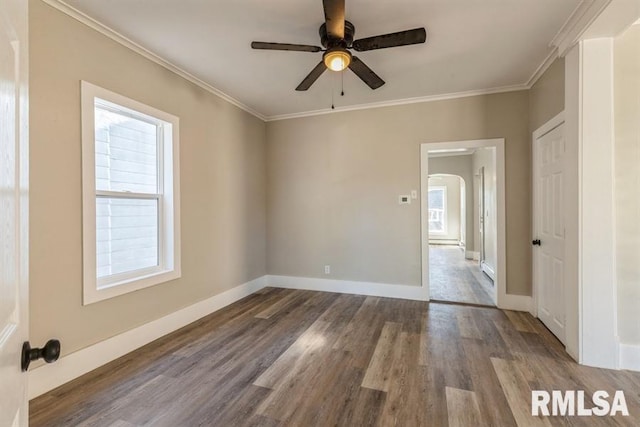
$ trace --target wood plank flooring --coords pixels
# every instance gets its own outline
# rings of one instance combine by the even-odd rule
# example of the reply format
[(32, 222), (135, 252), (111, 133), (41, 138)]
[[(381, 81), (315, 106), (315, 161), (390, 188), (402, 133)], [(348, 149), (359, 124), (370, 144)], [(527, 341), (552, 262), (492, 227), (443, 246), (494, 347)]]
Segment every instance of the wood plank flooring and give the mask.
[(491, 296), (494, 292), (492, 280), (482, 272), (477, 261), (465, 259), (463, 250), (459, 246), (429, 245), (429, 264), (430, 296), (434, 300), (496, 306)]
[[(493, 309), (349, 295), (267, 288), (30, 402), (30, 422), (31, 426), (324, 426), (561, 426), (640, 425), (640, 373), (609, 371), (576, 365), (565, 353), (560, 343), (535, 319), (526, 314)], [(530, 415), (530, 390), (585, 390), (588, 397), (596, 390), (624, 390), (631, 417), (571, 417), (535, 418)]]

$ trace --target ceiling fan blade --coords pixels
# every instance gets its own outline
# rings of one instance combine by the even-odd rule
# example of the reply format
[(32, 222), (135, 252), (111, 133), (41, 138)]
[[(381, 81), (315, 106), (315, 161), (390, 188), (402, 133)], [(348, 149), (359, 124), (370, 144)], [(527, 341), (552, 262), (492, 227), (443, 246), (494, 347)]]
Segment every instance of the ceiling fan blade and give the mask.
[(357, 40), (353, 42), (352, 46), (355, 51), (365, 51), (402, 46), (424, 43), (426, 40), (426, 32), (425, 28), (418, 28), (410, 30), (375, 36)]
[(350, 69), (363, 81), (372, 89), (374, 90), (380, 87), (386, 83), (374, 72), (362, 61), (358, 58), (354, 56), (349, 66)]
[(289, 51), (312, 52), (318, 52), (322, 50), (322, 48), (317, 46), (305, 45), (294, 44), (278, 43), (272, 43), (255, 41), (250, 44), (253, 49), (270, 50)]
[(313, 83), (323, 74), (326, 69), (326, 66), (322, 60), (304, 79), (296, 88), (296, 91), (304, 91), (308, 90)]
[(327, 34), (330, 38), (340, 39), (344, 39), (345, 13), (345, 0), (323, 0), (323, 3), (325, 18)]

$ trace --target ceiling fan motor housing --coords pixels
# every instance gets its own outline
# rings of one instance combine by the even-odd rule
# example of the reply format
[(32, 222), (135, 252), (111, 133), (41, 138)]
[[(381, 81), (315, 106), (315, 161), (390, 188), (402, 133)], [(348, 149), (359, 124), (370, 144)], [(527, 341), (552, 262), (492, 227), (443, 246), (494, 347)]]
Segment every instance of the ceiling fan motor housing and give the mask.
[(354, 40), (355, 32), (355, 26), (345, 19), (345, 0), (322, 0), (325, 22), (320, 26), (319, 31), (320, 40), (323, 47), (303, 44), (279, 43), (253, 41), (250, 46), (254, 49), (305, 52), (323, 52), (323, 58), (302, 81), (296, 88), (296, 91), (306, 91), (327, 70), (341, 72), (348, 68), (368, 86), (374, 90), (384, 85), (384, 81), (359, 58), (351, 54), (350, 49), (360, 52), (424, 43), (426, 39), (426, 31), (424, 27)]
[(326, 23), (324, 23), (320, 26), (319, 31), (322, 46), (327, 49), (335, 47), (339, 47), (346, 48), (351, 46), (353, 42), (355, 34), (355, 26), (350, 22), (345, 20), (344, 31), (344, 39), (331, 39), (327, 34)]

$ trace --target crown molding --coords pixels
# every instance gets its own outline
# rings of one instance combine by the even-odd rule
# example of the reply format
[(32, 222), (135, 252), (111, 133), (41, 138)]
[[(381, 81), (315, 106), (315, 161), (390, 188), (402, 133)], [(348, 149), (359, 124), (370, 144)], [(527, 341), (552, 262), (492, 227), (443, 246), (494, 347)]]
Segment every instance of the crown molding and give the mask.
[(401, 99), (395, 100), (377, 102), (340, 107), (333, 109), (314, 110), (305, 112), (268, 116), (266, 118), (267, 122), (307, 117), (352, 111), (387, 107), (446, 100), (476, 96), (526, 90), (530, 88), (525, 84), (518, 84), (509, 86), (487, 89), (475, 90), (460, 92)]
[(547, 56), (527, 81), (526, 85), (531, 88), (547, 70), (556, 59), (564, 55), (579, 39), (589, 27), (603, 11), (612, 0), (583, 0), (575, 9), (549, 44), (552, 49)]
[(342, 107), (287, 114), (269, 116), (259, 112), (186, 71), (162, 57), (66, 3), (62, 0), (40, 0), (50, 6), (84, 24), (120, 44), (161, 66), (210, 93), (215, 95), (265, 122), (307, 117), (343, 112), (446, 100), (530, 89), (557, 58), (563, 56), (567, 52), (612, 0), (584, 0), (578, 5), (553, 39), (549, 46), (554, 48), (533, 73), (526, 83), (508, 86), (410, 98), (361, 104)]
[(559, 56), (558, 53), (558, 49), (554, 48), (547, 56), (534, 72), (529, 79), (526, 84), (529, 89), (533, 87), (533, 86), (547, 70)]
[(107, 26), (92, 18), (61, 0), (41, 0), (48, 5), (86, 25), (111, 39), (172, 72), (212, 94), (217, 96), (246, 112), (264, 121), (266, 117), (262, 114), (229, 95), (193, 75), (155, 53), (142, 46)]
[(580, 38), (586, 30), (613, 0), (583, 0), (576, 8), (563, 25), (550, 43), (550, 46), (556, 48), (559, 56), (563, 57)]

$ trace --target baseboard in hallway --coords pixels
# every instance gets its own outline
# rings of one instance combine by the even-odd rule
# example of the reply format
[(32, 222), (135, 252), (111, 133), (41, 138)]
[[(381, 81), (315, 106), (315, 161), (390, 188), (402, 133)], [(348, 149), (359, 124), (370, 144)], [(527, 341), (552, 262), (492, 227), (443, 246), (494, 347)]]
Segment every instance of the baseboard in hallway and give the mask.
[(428, 303), (442, 304), (459, 306), (468, 307), (484, 308), (493, 309), (499, 309), (498, 307), (494, 305), (490, 305), (473, 303), (453, 301), (442, 300), (434, 299), (430, 299)]

